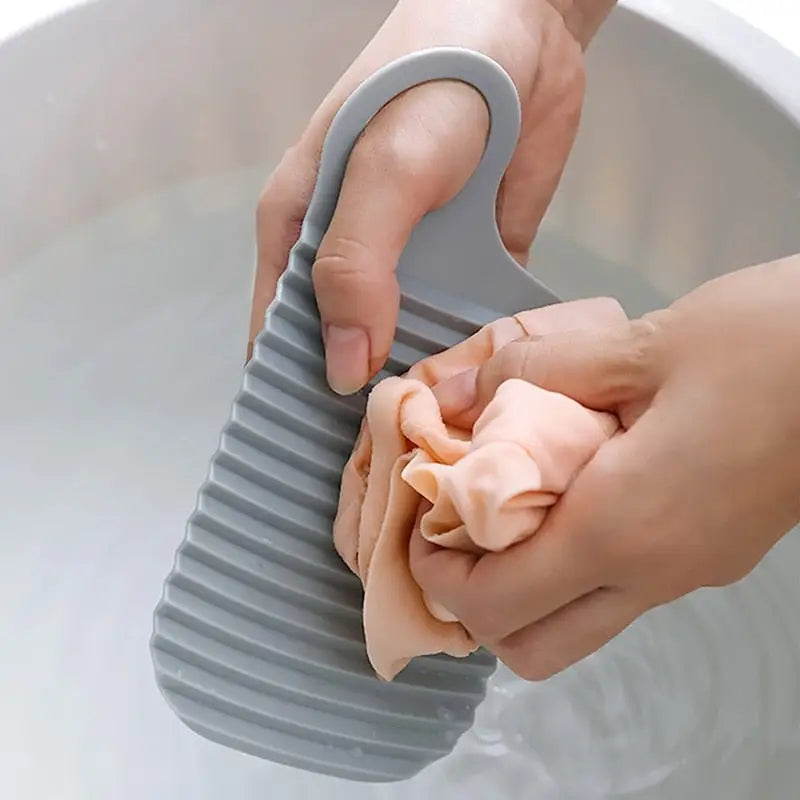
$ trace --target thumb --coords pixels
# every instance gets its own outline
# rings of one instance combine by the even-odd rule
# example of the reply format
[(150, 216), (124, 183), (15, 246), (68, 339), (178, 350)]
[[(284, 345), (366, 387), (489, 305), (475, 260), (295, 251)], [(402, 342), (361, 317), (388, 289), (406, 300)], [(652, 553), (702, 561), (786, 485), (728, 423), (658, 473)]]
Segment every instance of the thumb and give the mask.
[(399, 291), (394, 270), (416, 224), (427, 213), (447, 203), (463, 187), (481, 158), (488, 129), (488, 113), (482, 97), (467, 85), (450, 81), (432, 83), (412, 89), (388, 104), (371, 122), (350, 155), (333, 219), (320, 245), (312, 275), (322, 323), (329, 385), (342, 395), (359, 391), (384, 364), (391, 348), (398, 314)]
[(551, 391), (562, 393), (590, 408), (619, 413), (629, 406), (637, 406), (652, 399), (661, 381), (663, 364), (659, 318), (658, 314), (605, 328), (558, 332), (531, 339), (515, 341), (504, 347), (478, 369), (455, 376), (435, 389), (445, 418), (457, 424), (472, 425), (505, 380), (521, 379)]

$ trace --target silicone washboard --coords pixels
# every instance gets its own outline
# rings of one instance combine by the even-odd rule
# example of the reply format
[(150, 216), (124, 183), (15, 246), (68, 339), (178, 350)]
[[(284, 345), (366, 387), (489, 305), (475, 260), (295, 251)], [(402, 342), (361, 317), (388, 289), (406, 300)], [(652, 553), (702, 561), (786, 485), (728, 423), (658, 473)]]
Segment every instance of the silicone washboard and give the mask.
[(316, 251), (331, 219), (351, 148), (372, 117), (389, 101), (409, 88), (431, 80), (454, 79), (469, 83), (484, 96), (490, 113), (490, 130), (482, 159), (464, 189), (446, 206), (426, 216), (415, 229), (400, 261), (401, 310), (394, 345), (383, 375), (404, 373), (412, 363), (457, 343), (496, 317), (558, 301), (554, 295), (514, 262), (501, 243), (495, 220), (497, 188), (517, 141), (520, 122), (519, 102), (513, 83), (500, 66), (481, 54), (457, 48), (438, 48), (408, 55), (379, 70), (356, 90), (334, 118), (325, 142), (316, 187), (302, 228), (243, 379), (155, 613), (151, 646), (158, 685), (171, 708), (190, 728), (213, 741), (273, 761), (352, 780), (382, 782), (406, 779), (449, 752), (472, 723), (496, 661), (482, 650), (463, 660), (441, 655), (417, 658), (391, 683), (377, 679), (366, 658), (361, 618), (362, 588), (333, 550), (331, 529), (336, 510), (341, 471), (354, 443), (365, 407), (365, 394), (342, 399), (327, 388), (319, 322), (310, 276)]

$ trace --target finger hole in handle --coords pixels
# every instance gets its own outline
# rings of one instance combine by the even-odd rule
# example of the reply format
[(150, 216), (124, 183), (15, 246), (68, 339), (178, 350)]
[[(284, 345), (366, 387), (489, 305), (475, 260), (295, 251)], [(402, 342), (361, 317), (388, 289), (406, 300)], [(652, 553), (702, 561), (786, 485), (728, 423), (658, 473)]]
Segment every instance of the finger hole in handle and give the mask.
[(517, 144), (521, 117), (520, 104), (514, 83), (502, 67), (488, 56), (465, 48), (442, 47), (414, 52), (391, 62), (378, 70), (358, 87), (343, 104), (332, 121), (323, 146), (317, 182), (305, 222), (313, 227), (308, 238), (318, 244), (331, 221), (349, 157), (357, 140), (374, 116), (386, 105), (403, 92), (425, 83), (438, 80), (458, 80), (470, 85), (482, 95), (489, 111), (489, 132), (482, 158), (460, 194), (482, 194), (475, 207), (487, 207), (487, 213), (492, 213), (500, 181)]

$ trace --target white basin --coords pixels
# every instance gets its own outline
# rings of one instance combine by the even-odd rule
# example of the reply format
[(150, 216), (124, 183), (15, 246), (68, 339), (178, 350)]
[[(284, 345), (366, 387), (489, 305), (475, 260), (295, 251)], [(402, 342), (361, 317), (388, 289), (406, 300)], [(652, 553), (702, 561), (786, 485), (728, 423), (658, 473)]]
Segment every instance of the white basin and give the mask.
[[(525, 684), (500, 670), (472, 730), (449, 757), (406, 784), (377, 787), (347, 784), (263, 762), (205, 741), (182, 725), (163, 702), (153, 679), (148, 644), (151, 614), (239, 379), (245, 345), (253, 255), (253, 214), (260, 184), (325, 92), (388, 12), (389, 0), (271, 1), (262, 0), (119, 0), (69, 11), (0, 45), (0, 317), (0, 443), (0, 757), (2, 796), (21, 800), (180, 800), (464, 798), (680, 800), (795, 798), (800, 779), (800, 541), (793, 531), (748, 579), (729, 589), (700, 592), (646, 616), (601, 652), (544, 684)], [(664, 2), (632, 2), (615, 12), (590, 52), (590, 89), (579, 141), (534, 253), (532, 267), (564, 297), (615, 293), (633, 314), (658, 305), (717, 273), (800, 250), (800, 60), (703, 0)]]

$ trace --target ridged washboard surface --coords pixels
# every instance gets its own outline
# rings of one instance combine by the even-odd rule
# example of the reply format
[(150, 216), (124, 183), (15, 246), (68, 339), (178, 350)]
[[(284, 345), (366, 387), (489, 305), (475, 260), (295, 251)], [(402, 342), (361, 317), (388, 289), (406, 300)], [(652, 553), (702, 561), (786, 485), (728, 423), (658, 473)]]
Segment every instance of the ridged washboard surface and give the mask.
[(341, 399), (327, 388), (319, 322), (311, 281), (311, 266), (334, 209), (349, 153), (362, 130), (384, 104), (410, 87), (434, 79), (457, 79), (472, 84), (486, 99), (492, 124), (483, 158), (464, 190), (446, 207), (428, 215), (417, 227), (398, 267), (402, 296), (399, 324), (385, 374), (402, 374), (411, 364), (456, 343), (496, 317), (556, 301), (554, 296), (516, 265), (501, 245), (493, 215), (498, 183), (517, 140), (520, 108), (513, 84), (501, 68), (485, 56), (452, 47), (414, 53), (379, 70), (348, 99), (333, 122), (324, 147), (317, 184), (306, 219), (238, 392), (155, 613), (152, 651), (157, 681), (169, 705), (190, 728), (214, 741), (260, 757), (312, 771), (361, 781), (382, 782), (406, 779), (450, 752), (472, 721), (496, 662), (484, 651), (462, 660), (438, 655), (416, 659), (390, 684), (376, 678), (366, 658), (361, 618), (362, 588), (333, 550), (331, 533), (341, 472), (356, 437), (365, 406), (365, 394)]

